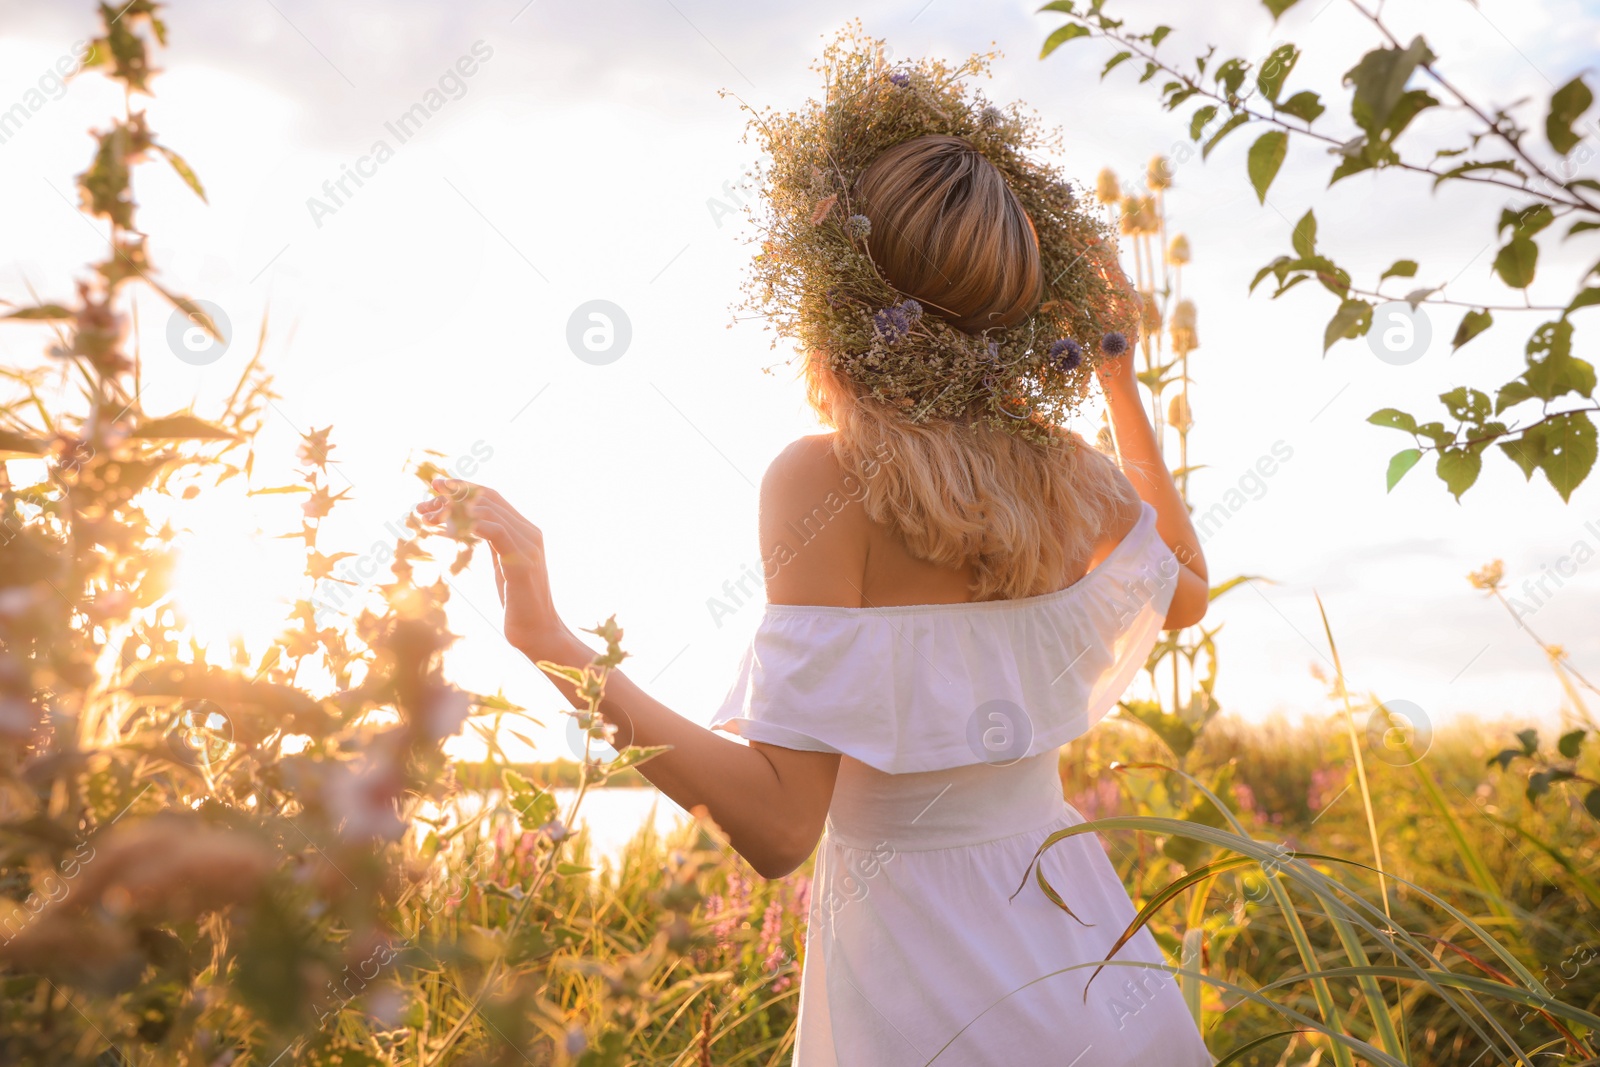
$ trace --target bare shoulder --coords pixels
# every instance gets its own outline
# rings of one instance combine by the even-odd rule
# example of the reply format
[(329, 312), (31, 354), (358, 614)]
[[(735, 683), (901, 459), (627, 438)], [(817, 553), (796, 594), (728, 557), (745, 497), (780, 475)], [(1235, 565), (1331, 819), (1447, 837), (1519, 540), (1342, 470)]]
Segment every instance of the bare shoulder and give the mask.
[(1131, 484), (1125, 497), (1113, 504), (1089, 563), (1090, 567), (1096, 566), (1104, 559), (1130, 534), (1142, 515), (1143, 502), (1132, 489)]
[(775, 603), (860, 606), (860, 585), (865, 568), (869, 524), (850, 476), (834, 453), (831, 433), (800, 437), (776, 456), (764, 475), (760, 493), (761, 552), (769, 600)]

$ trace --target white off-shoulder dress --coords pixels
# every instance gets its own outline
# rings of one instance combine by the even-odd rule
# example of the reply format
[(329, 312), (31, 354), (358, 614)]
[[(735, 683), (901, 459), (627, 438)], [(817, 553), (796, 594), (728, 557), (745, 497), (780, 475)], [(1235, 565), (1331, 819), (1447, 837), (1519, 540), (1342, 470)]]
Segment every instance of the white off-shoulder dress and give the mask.
[[(1208, 1067), (1212, 1062), (1173, 977), (1160, 968), (1111, 965), (1084, 989), (1136, 912), (1097, 836), (1084, 834), (1058, 843), (1039, 861), (1076, 919), (1062, 911), (1026, 873), (1040, 843), (1050, 832), (1085, 821), (1063, 798), (1057, 767), (1058, 749), (1102, 719), (1136, 675), (1156, 641), (1176, 584), (1178, 562), (1156, 532), (1154, 509), (1146, 503), (1134, 528), (1090, 574), (1059, 592), (1016, 600), (882, 608), (769, 605), (713, 725), (764, 744), (843, 755), (815, 867), (801, 987), (795, 1067), (894, 1067), (933, 1064), (1021, 1067)], [(1113, 959), (1163, 965), (1150, 932), (1141, 930)]]

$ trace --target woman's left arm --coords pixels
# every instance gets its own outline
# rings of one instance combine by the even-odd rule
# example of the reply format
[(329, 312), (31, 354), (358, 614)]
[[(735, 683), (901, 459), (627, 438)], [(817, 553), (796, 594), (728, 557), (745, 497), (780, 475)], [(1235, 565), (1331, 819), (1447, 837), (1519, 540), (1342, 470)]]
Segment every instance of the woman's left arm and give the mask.
[(1175, 554), (1180, 566), (1177, 585), (1166, 619), (1168, 629), (1177, 629), (1196, 624), (1204, 617), (1209, 601), (1209, 579), (1204, 555), (1187, 507), (1170, 474), (1141, 397), (1133, 363), (1134, 344), (1130, 340), (1127, 351), (1119, 357), (1106, 360), (1101, 367), (1101, 379), (1113, 436), (1126, 474), (1141, 499), (1156, 508), (1158, 533)]

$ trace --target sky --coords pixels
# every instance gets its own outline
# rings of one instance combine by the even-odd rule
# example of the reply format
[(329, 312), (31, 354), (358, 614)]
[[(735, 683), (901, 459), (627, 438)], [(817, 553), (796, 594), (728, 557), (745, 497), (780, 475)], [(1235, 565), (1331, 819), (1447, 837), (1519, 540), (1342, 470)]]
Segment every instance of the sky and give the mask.
[[(780, 344), (758, 322), (733, 320), (754, 228), (735, 209), (752, 196), (741, 103), (790, 110), (818, 89), (811, 63), (851, 17), (888, 42), (891, 59), (1000, 50), (987, 96), (1026, 102), (1065, 132), (1061, 167), (1086, 184), (1105, 166), (1134, 181), (1150, 157), (1187, 144), (1186, 116), (1165, 113), (1129, 65), (1100, 82), (1108, 48), (1079, 41), (1040, 61), (1039, 45), (1060, 20), (1026, 3), (732, 3), (725, 0), (608, 0), (582, 5), (520, 0), (322, 4), (301, 0), (174, 1), (149, 123), (202, 177), (210, 203), (199, 202), (163, 164), (141, 167), (135, 180), (155, 260), (171, 287), (219, 307), (234, 339), (208, 363), (183, 360), (158, 299), (139, 296), (146, 411), (204, 410), (231, 389), (265, 317), (277, 399), (259, 443), (257, 487), (291, 481), (297, 434), (331, 424), (347, 503), (329, 521), (322, 546), (366, 554), (421, 496), (409, 468), (433, 449), (503, 493), (545, 531), (557, 605), (574, 628), (618, 615), (635, 680), (692, 720), (710, 718), (760, 617), (759, 603), (709, 605), (756, 560), (756, 488), (768, 463), (793, 438), (819, 430)], [(1600, 491), (1593, 479), (1564, 504), (1548, 486), (1494, 460), (1459, 504), (1424, 465), (1386, 494), (1383, 469), (1406, 439), (1364, 421), (1381, 406), (1434, 412), (1437, 394), (1463, 382), (1488, 387), (1516, 375), (1534, 318), (1523, 314), (1451, 356), (1457, 311), (1430, 313), (1434, 344), (1414, 364), (1391, 366), (1358, 340), (1320, 352), (1332, 296), (1306, 285), (1277, 300), (1246, 293), (1254, 271), (1287, 248), (1291, 224), (1314, 205), (1324, 248), (1368, 282), (1395, 258), (1419, 260), (1418, 285), (1447, 284), (1450, 298), (1507, 302), (1489, 271), (1500, 195), (1393, 176), (1361, 175), (1326, 190), (1326, 159), (1296, 144), (1264, 207), (1248, 189), (1245, 134), (1176, 164), (1168, 224), (1194, 247), (1182, 286), (1198, 306), (1201, 347), (1193, 354), (1193, 502), (1203, 512), (1238, 487), (1246, 499), (1204, 544), (1213, 577), (1264, 576), (1217, 601), (1206, 624), (1223, 623), (1218, 696), (1225, 710), (1251, 718), (1332, 710), (1312, 667), (1330, 668), (1316, 598), (1326, 607), (1352, 690), (1414, 705), (1429, 720), (1550, 717), (1562, 699), (1542, 652), (1465, 575), (1499, 557), (1514, 588), (1581, 554), (1586, 558), (1525, 621), (1599, 675)], [(0, 300), (69, 297), (72, 273), (101, 252), (104, 231), (73, 208), (72, 180), (92, 150), (86, 133), (121, 104), (102, 78), (86, 74), (52, 97), (0, 146)], [(1600, 5), (1565, 0), (1411, 0), (1386, 7), (1401, 38), (1423, 31), (1449, 78), (1498, 107), (1528, 98), (1523, 120), (1538, 125), (1549, 93), (1600, 56)], [(296, 525), (291, 497), (201, 498), (186, 519), (186, 603), (213, 628), (278, 617), (282, 597), (303, 594), (288, 543), (271, 539)], [(1307, 48), (1288, 87), (1328, 90), (1376, 38), (1346, 0), (1303, 0), (1277, 25), (1252, 1), (1212, 5), (1202, 26), (1178, 0), (1125, 0), (1109, 6), (1135, 24), (1174, 24), (1163, 51), (1262, 54), (1284, 39)], [(549, 713), (559, 695), (498, 636), (492, 574), (482, 558), (455, 582), (453, 678)], [(90, 3), (0, 1), (0, 111), (19, 101), (96, 26)], [(1596, 252), (1580, 238), (1564, 248), (1547, 240), (1533, 299), (1558, 300)], [(597, 300), (622, 311), (630, 337), (607, 363), (570, 341)], [(0, 330), (0, 359), (31, 366), (45, 342), (39, 330)], [(1461, 119), (1441, 113), (1417, 121), (1421, 142)], [(1275, 448), (1290, 455), (1268, 479), (1250, 473)], [(1340, 96), (1323, 122), (1342, 131)], [(440, 99), (424, 123), (402, 118)], [(557, 725), (542, 752), (562, 754)]]

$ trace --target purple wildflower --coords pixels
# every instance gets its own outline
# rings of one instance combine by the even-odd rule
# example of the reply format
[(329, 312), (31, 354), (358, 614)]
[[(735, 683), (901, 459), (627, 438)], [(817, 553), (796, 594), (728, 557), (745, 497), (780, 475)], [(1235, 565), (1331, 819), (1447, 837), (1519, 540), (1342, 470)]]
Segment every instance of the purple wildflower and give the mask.
[(902, 71), (894, 71), (889, 76), (889, 81), (897, 87), (905, 87), (911, 81), (909, 73)]
[(1069, 372), (1081, 365), (1083, 354), (1082, 346), (1074, 340), (1069, 338), (1061, 338), (1052, 343), (1049, 349), (1049, 358), (1060, 371)]
[(997, 342), (991, 341), (987, 341), (986, 346), (985, 360), (990, 363), (997, 362), (999, 358), (999, 346)]
[(865, 239), (871, 234), (871, 221), (867, 216), (860, 214), (851, 214), (846, 221), (846, 229), (851, 236), (858, 239)]
[(1104, 334), (1100, 343), (1101, 351), (1107, 355), (1114, 358), (1119, 356), (1126, 352), (1128, 347), (1127, 339), (1123, 333), (1116, 331), (1111, 331)]
[(873, 323), (875, 332), (888, 343), (896, 343), (910, 331), (911, 321), (905, 310), (899, 306), (891, 306), (875, 313)]
[(914, 299), (907, 298), (898, 305), (902, 311), (906, 314), (909, 322), (915, 323), (921, 319), (924, 310), (921, 304)]

